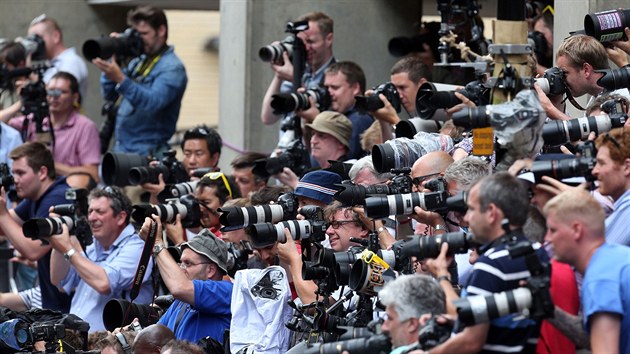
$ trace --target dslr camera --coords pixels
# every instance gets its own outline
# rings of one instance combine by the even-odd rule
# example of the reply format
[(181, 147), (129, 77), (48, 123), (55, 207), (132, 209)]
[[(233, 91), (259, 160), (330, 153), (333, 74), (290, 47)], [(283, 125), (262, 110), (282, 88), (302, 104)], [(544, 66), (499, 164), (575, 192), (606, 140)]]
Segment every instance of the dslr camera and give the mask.
[(391, 183), (387, 184), (377, 184), (365, 186), (360, 185), (356, 185), (350, 182), (345, 182), (338, 185), (341, 188), (333, 196), (334, 199), (341, 202), (345, 206), (364, 205), (367, 197), (373, 195), (386, 195), (411, 193), (413, 184), (410, 175), (409, 177), (410, 169), (408, 168), (404, 168), (402, 169), (392, 169), (391, 172), (397, 175), (391, 179)]
[(185, 195), (179, 198), (169, 199), (166, 204), (148, 205), (134, 205), (133, 207), (131, 216), (136, 222), (141, 223), (144, 221), (146, 217), (151, 217), (152, 214), (159, 216), (160, 220), (165, 223), (174, 223), (176, 220), (176, 216), (179, 214), (181, 218), (182, 226), (186, 228), (192, 228), (200, 226), (200, 219), (201, 215), (199, 202), (191, 195)]
[(291, 235), (294, 240), (308, 240), (312, 242), (319, 242), (324, 240), (326, 236), (325, 232), (328, 227), (328, 223), (324, 220), (323, 210), (319, 207), (309, 205), (301, 208), (301, 214), (307, 219), (303, 220), (293, 220), (285, 221), (275, 224), (269, 222), (254, 224), (249, 227), (249, 234), (253, 244), (257, 248), (262, 248), (273, 244), (276, 242), (285, 243), (287, 239), (284, 233), (285, 228), (289, 230)]
[(105, 184), (118, 186), (137, 185), (147, 183), (159, 183), (158, 175), (162, 174), (166, 184), (176, 184), (182, 182), (188, 181), (189, 177), (182, 163), (176, 159), (176, 151), (172, 150), (165, 153), (163, 158), (153, 166), (150, 166), (149, 159), (136, 154), (131, 154), (107, 152), (103, 157), (102, 162), (102, 173)]
[(297, 111), (309, 109), (311, 106), (309, 98), (313, 98), (316, 103), (317, 107), (320, 111), (326, 111), (330, 106), (331, 102), (331, 98), (327, 88), (320, 86), (313, 86), (302, 93), (300, 92), (284, 93), (273, 95), (270, 105), (273, 109), (274, 114), (284, 114)]
[(374, 88), (374, 93), (370, 96), (360, 96), (362, 95), (355, 96), (355, 107), (360, 113), (364, 114), (368, 112), (373, 112), (385, 106), (378, 96), (382, 93), (398, 113), (401, 111), (401, 103), (400, 96), (395, 86), (391, 82), (387, 82), (378, 86), (379, 87)]
[(217, 210), (221, 213), (219, 220), (223, 227), (220, 231), (230, 231), (243, 228), (253, 224), (269, 222), (270, 223), (276, 223), (281, 221), (294, 219), (297, 215), (298, 203), (297, 199), (293, 193), (286, 193), (279, 196), (276, 204), (263, 205), (244, 207), (222, 207)]
[(144, 45), (143, 41), (139, 32), (132, 28), (128, 28), (118, 37), (108, 37), (104, 36), (100, 38), (90, 39), (85, 42), (82, 47), (82, 51), (85, 58), (89, 61), (95, 58), (100, 58), (105, 60), (115, 55), (119, 58), (131, 58), (136, 57), (142, 54)]

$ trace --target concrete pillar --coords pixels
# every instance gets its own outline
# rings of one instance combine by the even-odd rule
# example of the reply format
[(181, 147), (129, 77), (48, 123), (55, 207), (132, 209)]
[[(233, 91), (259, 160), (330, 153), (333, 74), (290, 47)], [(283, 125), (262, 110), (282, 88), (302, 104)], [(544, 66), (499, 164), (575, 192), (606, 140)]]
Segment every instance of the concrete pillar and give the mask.
[[(273, 76), (269, 64), (258, 59), (258, 51), (260, 47), (285, 37), (284, 29), (287, 21), (294, 20), (302, 14), (313, 11), (323, 11), (334, 19), (334, 52), (337, 60), (351, 60), (359, 64), (366, 74), (368, 88), (389, 80), (389, 71), (396, 59), (387, 52), (387, 43), (391, 37), (414, 34), (414, 25), (419, 23), (421, 15), (421, 3), (414, 0), (388, 1), (376, 0), (342, 0), (338, 1), (280, 0), (271, 1), (259, 0), (231, 0), (221, 2), (220, 92), (219, 125), (221, 134), (225, 141), (243, 150), (270, 152), (277, 142), (279, 125), (264, 126), (260, 120), (260, 109), (264, 94)], [(222, 154), (221, 165), (224, 170), (229, 171), (229, 163), (236, 153), (226, 148)]]

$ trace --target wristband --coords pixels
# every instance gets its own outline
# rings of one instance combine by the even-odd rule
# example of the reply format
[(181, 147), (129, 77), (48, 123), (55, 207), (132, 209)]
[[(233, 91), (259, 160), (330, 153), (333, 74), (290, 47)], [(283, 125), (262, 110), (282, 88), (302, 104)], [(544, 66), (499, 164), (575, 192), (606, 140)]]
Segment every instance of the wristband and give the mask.
[(436, 278), (437, 282), (439, 283), (444, 280), (448, 281), (450, 283), (451, 281), (450, 276), (446, 275), (441, 275)]
[(71, 257), (76, 253), (76, 251), (73, 247), (63, 254), (65, 260), (69, 262)]
[(439, 224), (434, 227), (434, 231), (443, 231), (448, 232), (447, 226), (445, 225)]

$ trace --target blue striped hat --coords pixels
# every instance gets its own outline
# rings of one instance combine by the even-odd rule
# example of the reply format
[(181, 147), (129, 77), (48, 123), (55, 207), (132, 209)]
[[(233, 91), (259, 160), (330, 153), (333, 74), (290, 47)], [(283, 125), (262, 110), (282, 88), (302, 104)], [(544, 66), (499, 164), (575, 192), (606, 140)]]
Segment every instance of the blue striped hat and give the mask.
[(333, 201), (333, 195), (340, 189), (335, 185), (341, 183), (341, 177), (335, 173), (323, 170), (318, 170), (305, 174), (298, 183), (294, 193), (295, 195), (314, 199), (329, 204)]

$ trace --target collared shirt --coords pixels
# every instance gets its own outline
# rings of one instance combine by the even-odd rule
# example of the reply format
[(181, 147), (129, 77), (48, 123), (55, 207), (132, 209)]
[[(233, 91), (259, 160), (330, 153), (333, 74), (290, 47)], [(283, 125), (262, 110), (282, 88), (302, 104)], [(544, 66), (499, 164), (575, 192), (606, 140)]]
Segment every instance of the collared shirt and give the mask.
[(115, 101), (120, 95), (123, 99), (118, 107), (115, 131), (115, 142), (112, 152), (134, 153), (146, 156), (168, 148), (168, 141), (175, 131), (181, 105), (181, 100), (187, 85), (187, 75), (183, 64), (174, 52), (173, 46), (169, 46), (146, 75), (139, 75), (135, 72), (146, 58), (145, 54), (133, 59), (123, 71), (125, 78), (120, 84), (110, 80), (102, 73), (101, 78), (101, 93), (106, 100)]
[[(89, 323), (91, 332), (104, 329), (103, 318), (103, 310), (107, 302), (111, 299), (122, 298), (129, 300), (129, 295), (133, 281), (144, 245), (144, 241), (139, 238), (132, 225), (127, 225), (109, 249), (105, 250), (96, 238), (83, 254), (95, 264), (104, 269), (107, 275), (111, 290), (109, 294), (101, 294), (81, 279), (74, 267), (71, 267), (65, 278), (61, 281), (60, 285), (68, 294), (75, 288), (75, 293), (72, 300), (70, 311)], [(149, 262), (140, 292), (134, 303), (150, 303), (152, 299), (152, 291), (150, 279), (153, 262)]]
[(46, 84), (57, 72), (62, 71), (67, 72), (73, 75), (77, 80), (79, 84), (79, 90), (84, 102), (87, 91), (87, 84), (88, 72), (86, 63), (77, 53), (75, 48), (71, 47), (66, 49), (57, 56), (51, 60), (51, 67), (45, 72), (43, 80)]
[(617, 243), (630, 246), (630, 231), (628, 228), (628, 220), (630, 220), (630, 188), (614, 203), (614, 211), (605, 219), (605, 231), (606, 241), (610, 243)]
[[(90, 119), (82, 115), (75, 111), (69, 116), (67, 120), (61, 127), (54, 129), (55, 141), (52, 149), (54, 161), (71, 166), (92, 165), (100, 165), (100, 141), (98, 129), (95, 123)], [(28, 126), (27, 141), (37, 141), (36, 126), (35, 122), (29, 119)], [(21, 131), (26, 117), (22, 116), (13, 119), (9, 122), (11, 126)], [(49, 131), (49, 117), (43, 118), (43, 125), (44, 131)]]

